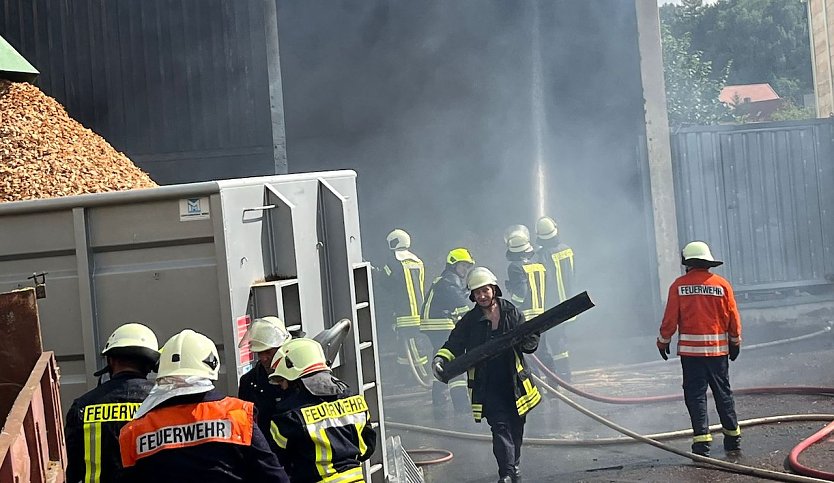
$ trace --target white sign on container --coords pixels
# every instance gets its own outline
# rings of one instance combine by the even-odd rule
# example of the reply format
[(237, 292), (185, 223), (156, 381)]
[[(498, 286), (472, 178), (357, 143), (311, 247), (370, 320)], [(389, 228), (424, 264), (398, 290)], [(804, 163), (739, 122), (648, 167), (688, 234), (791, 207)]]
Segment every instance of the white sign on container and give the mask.
[(209, 201), (209, 197), (202, 197), (198, 198), (194, 198), (180, 199), (179, 204), (180, 221), (185, 221), (204, 220), (210, 218)]

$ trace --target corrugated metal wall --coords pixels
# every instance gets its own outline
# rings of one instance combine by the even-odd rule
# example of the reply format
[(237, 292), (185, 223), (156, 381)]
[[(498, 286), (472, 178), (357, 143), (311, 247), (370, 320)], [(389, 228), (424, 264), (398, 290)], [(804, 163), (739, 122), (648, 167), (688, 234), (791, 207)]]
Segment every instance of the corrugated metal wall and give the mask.
[(738, 291), (774, 290), (823, 284), (825, 275), (834, 273), (834, 217), (834, 120), (820, 120), (688, 128), (672, 135), (672, 152), (675, 175), (679, 235), (682, 242), (699, 239), (709, 242), (716, 255), (727, 262), (721, 271), (730, 278)]
[(0, 33), (42, 73), (37, 85), (61, 102), (75, 119), (92, 128), (148, 171), (159, 182), (166, 183), (269, 174), (273, 168), (263, 3), (258, 1), (180, 0), (107, 1), (103, 0), (1, 0), (0, 5)]

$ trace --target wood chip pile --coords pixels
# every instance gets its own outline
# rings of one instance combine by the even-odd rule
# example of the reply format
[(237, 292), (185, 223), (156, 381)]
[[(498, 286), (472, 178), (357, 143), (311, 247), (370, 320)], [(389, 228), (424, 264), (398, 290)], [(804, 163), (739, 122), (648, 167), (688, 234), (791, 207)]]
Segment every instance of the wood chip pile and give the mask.
[(99, 136), (70, 117), (61, 104), (31, 84), (0, 81), (0, 202), (56, 197), (80, 194), (153, 187), (157, 186), (149, 176)]

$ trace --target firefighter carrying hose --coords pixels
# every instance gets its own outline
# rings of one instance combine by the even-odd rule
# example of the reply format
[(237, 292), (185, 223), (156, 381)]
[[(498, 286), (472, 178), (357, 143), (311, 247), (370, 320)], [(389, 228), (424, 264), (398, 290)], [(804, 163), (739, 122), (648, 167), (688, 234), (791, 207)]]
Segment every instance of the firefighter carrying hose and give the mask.
[(142, 324), (130, 323), (118, 327), (109, 337), (102, 352), (107, 362), (107, 367), (95, 375), (109, 374), (110, 379), (75, 400), (67, 413), (65, 432), (67, 455), (66, 479), (68, 483), (86, 482), (121, 482), (122, 468), (119, 446), (119, 431), (132, 417), (153, 386), (153, 382), (147, 380), (148, 374), (155, 368), (159, 358), (158, 341), (152, 330)]
[(423, 302), (425, 271), (422, 260), (410, 250), (412, 237), (402, 229), (395, 229), (389, 233), (386, 239), (390, 250), (389, 259), (383, 268), (385, 278), (382, 284), (384, 287), (383, 300), (377, 299), (386, 312), (394, 317), (396, 331), (398, 342), (398, 364), (416, 372), (420, 378), (429, 378), (426, 369), (428, 359), (426, 354), (421, 354), (418, 344), (418, 337), (420, 333), (420, 312)]
[(232, 397), (226, 397), (215, 390), (213, 382), (218, 379), (220, 360), (215, 344), (207, 337), (187, 328), (169, 339), (161, 350), (158, 376), (150, 393), (137, 411), (135, 419), (123, 427), (120, 434), (121, 457), (125, 470), (123, 482), (228, 482), (269, 481), (289, 483), (289, 479), (256, 423), (254, 404)]
[[(471, 406), (476, 423), (486, 418), (492, 433), (493, 450), (499, 469), (499, 483), (517, 483), (521, 479), (519, 466), (526, 414), (541, 401), (541, 395), (531, 379), (530, 370), (523, 355), (535, 352), (540, 337), (534, 333), (524, 338), (518, 346), (508, 348), (500, 354), (468, 371), (468, 384), (471, 391)], [(525, 321), (524, 314), (510, 302), (502, 298), (497, 279), (491, 271), (484, 267), (476, 267), (471, 270), (467, 277), (467, 287), (470, 292), (470, 300), (476, 302), (476, 306), (465, 314), (451, 332), (448, 339), (433, 360), (432, 367), (436, 378), (441, 379), (444, 364), (517, 327)]]
[[(255, 319), (250, 325), (238, 346), (243, 348), (248, 346), (251, 351), (257, 355), (257, 364), (240, 378), (238, 396), (241, 400), (253, 402), (257, 411), (257, 423), (264, 435), (269, 435), (270, 423), (276, 403), (284, 394), (280, 387), (269, 383), (268, 375), (271, 371), (271, 362), (274, 355), (282, 344), (292, 338), (281, 319), (273, 315)], [(267, 438), (270, 443), (272, 438)]]
[(709, 456), (712, 437), (709, 431), (706, 393), (707, 387), (711, 388), (724, 433), (723, 445), (726, 452), (731, 453), (740, 451), (741, 434), (736, 414), (733, 396), (729, 381), (728, 360), (733, 361), (739, 356), (741, 341), (741, 323), (732, 287), (728, 281), (718, 275), (712, 273), (708, 270), (724, 263), (714, 259), (707, 244), (700, 241), (693, 241), (685, 246), (682, 252), (682, 263), (686, 268), (686, 273), (674, 281), (669, 290), (667, 303), (657, 342), (657, 346), (663, 359), (667, 361), (671, 339), (675, 332), (679, 332), (678, 352), (682, 367), (684, 396), (694, 434), (692, 448), (693, 453), (704, 456)]
[[(467, 248), (455, 248), (448, 253), (444, 270), (431, 286), (427, 294), (423, 307), (423, 316), (420, 327), (421, 332), (426, 335), (431, 342), (435, 353), (440, 349), (459, 319), (471, 309), (466, 286), (466, 276), (475, 263)], [(448, 390), (456, 414), (466, 414), (469, 409), (466, 378), (462, 374), (449, 382)], [(446, 388), (442, 382), (435, 380), (432, 386), (432, 401), (435, 415), (440, 416), (445, 412), (447, 402)]]
[[(539, 247), (537, 252), (540, 262), (545, 265), (548, 276), (547, 280), (546, 307), (550, 307), (560, 304), (575, 294), (573, 290), (574, 272), (574, 254), (572, 249), (561, 240), (556, 222), (550, 216), (543, 216), (536, 222), (536, 243)], [(571, 381), (571, 373), (565, 323), (545, 332), (542, 342), (547, 350), (538, 355), (546, 365), (566, 381)]]
[(278, 456), (287, 469), (293, 483), (333, 482), (344, 483), (364, 482), (361, 463), (371, 457), (375, 449), (376, 433), (371, 424), (367, 403), (362, 395), (350, 395), (347, 385), (332, 375), (321, 345), (313, 339), (299, 338), (287, 342), (278, 349), (272, 362), (273, 371), (270, 375), (270, 382), (279, 385), (287, 394), (278, 404), (271, 423), (271, 435), (279, 447)]

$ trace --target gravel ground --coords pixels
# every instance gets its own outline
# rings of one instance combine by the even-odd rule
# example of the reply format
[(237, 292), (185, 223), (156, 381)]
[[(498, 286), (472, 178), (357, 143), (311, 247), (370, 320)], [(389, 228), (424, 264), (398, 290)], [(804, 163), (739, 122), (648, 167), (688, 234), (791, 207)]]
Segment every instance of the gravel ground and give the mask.
[[(705, 481), (753, 481), (758, 479), (697, 465), (686, 459), (640, 443), (636, 444), (566, 446), (540, 446), (525, 444), (522, 462), (524, 482), (578, 481), (597, 482), (656, 481), (698, 482)], [(731, 366), (731, 379), (734, 388), (797, 385), (834, 386), (832, 342), (834, 338), (830, 333), (821, 337), (785, 345), (745, 352)], [(463, 440), (389, 428), (387, 433), (401, 435), (405, 448), (443, 448), (451, 450), (455, 456), (451, 462), (425, 467), (426, 481), (487, 483), (498, 479), (490, 442)], [(680, 393), (680, 363), (670, 362), (646, 367), (585, 373), (573, 381), (587, 391), (607, 396), (639, 396)], [(742, 464), (784, 472), (786, 457), (795, 445), (824, 426), (826, 422), (795, 422), (752, 427), (743, 429), (743, 454), (737, 461)], [(620, 424), (643, 434), (689, 428), (688, 414), (682, 401), (642, 405), (615, 405), (599, 403), (574, 397), (577, 402)], [(619, 435), (560, 402), (547, 401), (533, 411), (526, 425), (526, 438), (557, 438), (590, 439)], [(736, 397), (737, 414), (743, 419), (798, 413), (834, 413), (834, 398), (822, 396), (766, 395), (740, 395)], [(418, 392), (409, 400), (390, 400), (385, 403), (386, 420), (487, 434), (489, 426), (472, 422), (470, 417), (434, 416), (428, 392)], [(833, 471), (834, 444), (829, 440), (820, 443), (803, 453), (802, 462), (810, 467)], [(383, 387), (385, 394), (417, 390), (400, 384), (385, 383)], [(712, 447), (714, 457), (725, 459), (720, 434)], [(691, 441), (686, 437), (667, 442), (686, 451)], [(817, 330), (813, 329), (803, 327), (794, 332), (784, 331), (785, 338)], [(718, 418), (711, 401), (710, 422), (717, 422)]]

